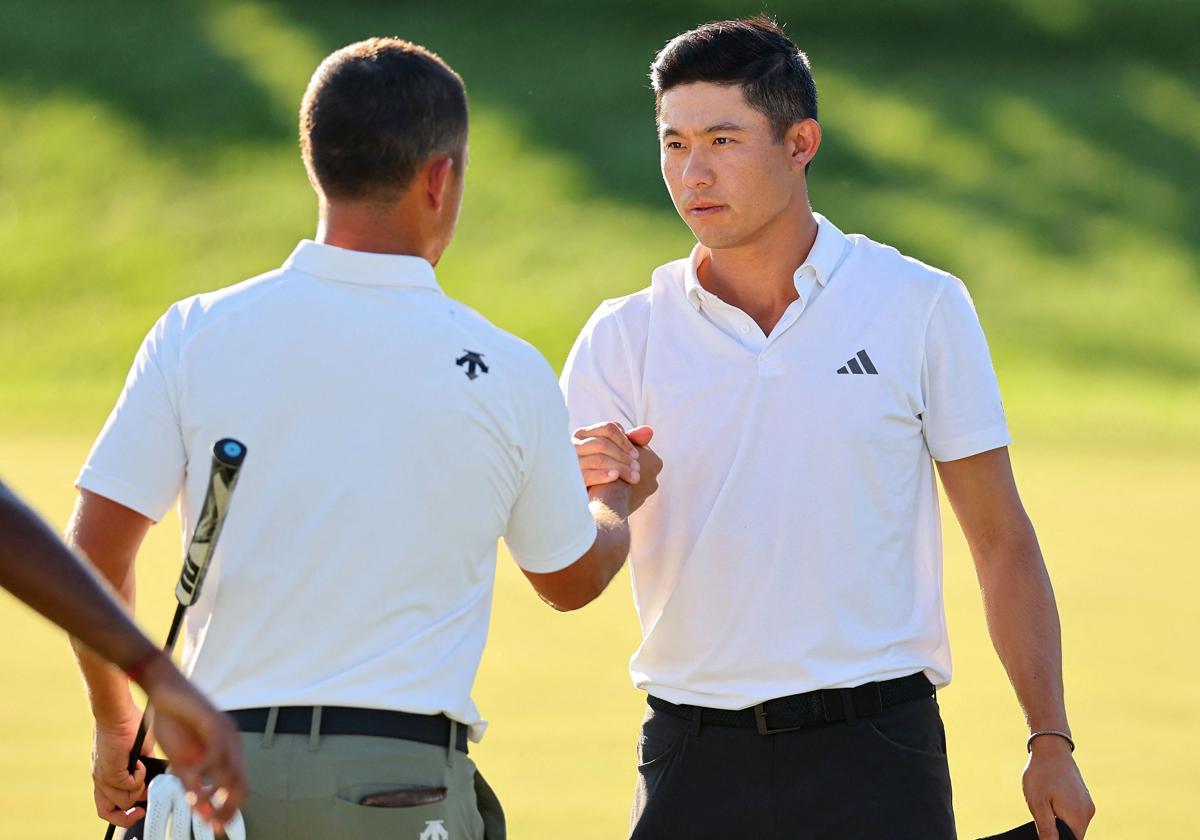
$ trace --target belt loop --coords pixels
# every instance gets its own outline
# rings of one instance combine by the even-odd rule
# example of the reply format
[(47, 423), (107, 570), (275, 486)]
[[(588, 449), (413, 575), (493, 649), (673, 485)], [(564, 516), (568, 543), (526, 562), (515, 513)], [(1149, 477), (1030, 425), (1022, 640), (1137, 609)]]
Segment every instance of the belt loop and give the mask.
[(842, 699), (846, 722), (852, 725), (857, 722), (857, 714), (855, 706), (853, 690), (849, 689), (843, 689), (840, 691)]
[(270, 749), (273, 745), (279, 712), (279, 707), (273, 706), (269, 708), (266, 723), (262, 738), (261, 745), (265, 749)]
[(458, 722), (450, 718), (449, 723), (449, 737), (447, 745), (447, 767), (453, 767), (456, 748)]
[(703, 708), (700, 706), (695, 706), (693, 712), (691, 726), (692, 735), (695, 737), (699, 736), (701, 729), (703, 717)]
[(316, 704), (312, 709), (309, 737), (308, 750), (311, 752), (317, 752), (320, 748), (320, 732), (322, 713), (322, 707)]

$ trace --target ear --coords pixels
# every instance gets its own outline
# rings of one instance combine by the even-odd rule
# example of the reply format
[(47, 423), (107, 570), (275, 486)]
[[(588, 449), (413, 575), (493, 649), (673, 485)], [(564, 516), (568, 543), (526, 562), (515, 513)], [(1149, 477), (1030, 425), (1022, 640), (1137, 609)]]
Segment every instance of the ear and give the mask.
[(814, 119), (806, 119), (794, 124), (789, 131), (787, 137), (792, 165), (795, 170), (802, 172), (815, 156), (820, 145), (822, 136), (820, 126)]
[(453, 166), (453, 160), (450, 155), (434, 157), (425, 165), (424, 172), (425, 191), (432, 207), (436, 211), (441, 211), (446, 199), (446, 192)]

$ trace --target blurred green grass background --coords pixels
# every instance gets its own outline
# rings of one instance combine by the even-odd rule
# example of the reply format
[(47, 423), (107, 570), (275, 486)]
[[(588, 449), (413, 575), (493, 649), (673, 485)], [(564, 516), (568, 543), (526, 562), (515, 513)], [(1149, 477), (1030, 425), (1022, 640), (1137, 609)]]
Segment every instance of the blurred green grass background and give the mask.
[[(840, 4), (767, 3), (813, 60), (826, 139), (810, 179), (814, 206), (847, 231), (860, 231), (962, 276), (972, 291), (991, 342), (1017, 444), (1013, 455), (1058, 588), (1067, 641), (1067, 683), (1084, 766), (1101, 810), (1093, 837), (1196, 836), (1192, 755), (1200, 751), (1200, 679), (1192, 647), (1200, 622), (1194, 599), (1200, 545), (1185, 521), (1200, 501), (1200, 49), (1200, 4), (1183, 0), (976, 0), (844, 0)], [(471, 168), (459, 235), (438, 270), (446, 290), (539, 346), (556, 366), (597, 301), (645, 286), (652, 267), (687, 253), (691, 236), (674, 213), (659, 178), (646, 66), (665, 39), (703, 20), (761, 11), (762, 4), (716, 2), (459, 4), (269, 2), (51, 3), (10, 0), (0, 6), (0, 474), (58, 525), (72, 503), (71, 479), (117, 393), (140, 339), (170, 301), (274, 268), (314, 225), (315, 205), (295, 149), (295, 112), (308, 75), (327, 51), (370, 34), (396, 34), (430, 45), (463, 74), (472, 98)], [(507, 802), (515, 837), (622, 837), (633, 781), (633, 748), (641, 700), (623, 672), (637, 633), (626, 580), (579, 616), (552, 615), (504, 568), (478, 698), (495, 725), (477, 754)], [(0, 827), (55, 838), (91, 831), (85, 710), (64, 643), (2, 595), (0, 663)], [(1020, 820), (1021, 719), (987, 641), (966, 550), (948, 521), (947, 596), (958, 671), (945, 695), (961, 835), (974, 837)], [(173, 524), (160, 526), (147, 550), (139, 615), (157, 638), (165, 624), (178, 547)]]

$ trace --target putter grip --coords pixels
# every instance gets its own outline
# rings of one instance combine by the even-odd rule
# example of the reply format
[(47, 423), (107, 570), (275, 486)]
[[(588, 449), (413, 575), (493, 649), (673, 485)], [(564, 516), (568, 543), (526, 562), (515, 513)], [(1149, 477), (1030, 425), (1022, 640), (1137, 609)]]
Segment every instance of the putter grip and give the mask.
[(198, 598), (227, 512), (230, 499), (247, 452), (245, 445), (231, 438), (224, 438), (214, 443), (212, 465), (209, 480), (201, 510), (184, 560), (184, 564), (176, 589), (177, 601), (184, 606), (191, 606)]

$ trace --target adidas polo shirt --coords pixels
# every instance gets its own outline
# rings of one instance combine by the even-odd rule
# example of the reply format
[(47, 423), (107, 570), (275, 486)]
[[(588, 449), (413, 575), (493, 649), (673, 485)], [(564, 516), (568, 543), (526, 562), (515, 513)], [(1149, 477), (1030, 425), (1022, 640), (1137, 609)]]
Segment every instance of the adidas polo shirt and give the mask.
[(860, 235), (846, 236), (820, 215), (818, 235), (809, 256), (794, 274), (798, 296), (768, 337), (747, 315), (703, 289), (695, 272), (709, 252), (703, 247), (654, 271), (649, 289), (602, 304), (581, 332), (560, 379), (574, 427), (610, 420), (655, 427), (654, 446), (664, 459), (659, 491), (632, 517), (631, 577), (644, 640), (630, 662), (634, 684), (668, 701), (734, 709), (817, 688), (846, 687), (923, 671), (938, 686), (951, 680), (951, 660), (943, 608), (940, 520), (932, 460), (955, 460), (1009, 444), (1010, 440), (986, 341), (962, 282)]

